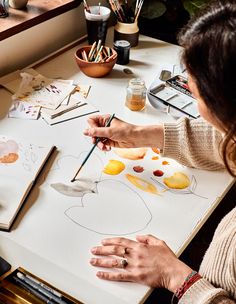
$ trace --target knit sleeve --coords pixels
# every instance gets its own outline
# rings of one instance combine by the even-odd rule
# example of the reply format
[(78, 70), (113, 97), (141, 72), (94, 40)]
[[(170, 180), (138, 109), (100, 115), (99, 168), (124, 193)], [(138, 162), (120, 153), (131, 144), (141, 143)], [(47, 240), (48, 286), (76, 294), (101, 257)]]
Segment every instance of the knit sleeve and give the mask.
[(192, 284), (183, 295), (178, 304), (235, 304), (236, 298), (236, 206), (222, 219), (215, 232), (211, 243), (205, 254), (199, 270), (200, 275), (204, 277)]
[(193, 284), (184, 294), (181, 298), (178, 304), (234, 304), (236, 303), (234, 300), (230, 299), (226, 291), (220, 288), (216, 288), (212, 285), (206, 280), (204, 279), (200, 279), (200, 280)]
[(217, 170), (224, 169), (224, 165), (221, 157), (219, 151), (220, 147), (220, 143), (222, 139), (221, 133), (201, 119), (191, 120), (183, 118), (174, 123), (164, 123), (164, 141), (163, 156), (172, 158), (185, 166), (192, 167), (200, 169), (213, 170)]

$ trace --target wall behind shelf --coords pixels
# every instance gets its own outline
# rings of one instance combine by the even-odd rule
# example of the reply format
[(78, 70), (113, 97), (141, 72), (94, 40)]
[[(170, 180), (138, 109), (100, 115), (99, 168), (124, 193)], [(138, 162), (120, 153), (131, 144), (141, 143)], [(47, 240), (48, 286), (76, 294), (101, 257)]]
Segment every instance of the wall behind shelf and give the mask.
[[(65, 45), (85, 35), (86, 33), (86, 24), (82, 4), (80, 6), (35, 26), (8, 38), (0, 41), (0, 77), (15, 70), (23, 68), (28, 65), (53, 52)], [(97, 4), (97, 0), (89, 1), (90, 5)]]

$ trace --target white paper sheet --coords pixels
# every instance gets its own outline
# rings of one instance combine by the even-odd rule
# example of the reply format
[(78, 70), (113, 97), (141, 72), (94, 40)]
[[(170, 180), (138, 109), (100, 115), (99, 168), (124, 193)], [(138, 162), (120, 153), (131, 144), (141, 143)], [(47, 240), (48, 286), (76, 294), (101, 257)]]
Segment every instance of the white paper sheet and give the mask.
[[(150, 149), (143, 160), (129, 160), (121, 158), (113, 152), (104, 153), (96, 149), (80, 173), (80, 178), (88, 178), (97, 182), (97, 193), (88, 193), (81, 197), (71, 197), (60, 193), (50, 186), (54, 183), (62, 183), (74, 187), (70, 181), (91, 147), (91, 143), (81, 139), (80, 143), (81, 151), (71, 150), (70, 154), (60, 154), (49, 171), (42, 177), (40, 193), (37, 198), (37, 203), (29, 210), (20, 223), (17, 230), (13, 231), (8, 237), (12, 240), (36, 254), (46, 259), (59, 268), (63, 269), (78, 279), (93, 285), (105, 304), (109, 302), (110, 297), (104, 297), (104, 292), (114, 296), (114, 300), (118, 297), (117, 303), (137, 303), (142, 297), (144, 292), (140, 285), (132, 284), (114, 283), (98, 280), (95, 274), (97, 269), (89, 265), (91, 247), (100, 244), (101, 239), (111, 236), (124, 236), (134, 239), (137, 234), (152, 234), (166, 241), (169, 246), (176, 252), (188, 237), (189, 233), (194, 230), (207, 211), (211, 209), (217, 197), (221, 195), (224, 190), (232, 179), (226, 172), (208, 172), (186, 168), (170, 159), (162, 158)], [(176, 172), (184, 172), (195, 184), (186, 189), (178, 191), (163, 191), (163, 187), (152, 181), (151, 177), (162, 183), (164, 178), (172, 175)], [(126, 178), (126, 174), (136, 175), (144, 180), (152, 183), (157, 189), (159, 194), (153, 194), (139, 189)], [(115, 159), (121, 161), (125, 164), (125, 170), (118, 175), (108, 175), (101, 172), (110, 159)], [(72, 293), (79, 299), (85, 297), (89, 299), (88, 291), (84, 291), (79, 285)], [(140, 174), (134, 172), (133, 167), (138, 165), (143, 166), (145, 170)], [(153, 170), (162, 170), (165, 174), (160, 178), (153, 176)], [(166, 160), (169, 164), (163, 166), (162, 161)], [(161, 158), (155, 160), (151, 158), (156, 156)], [(181, 226), (177, 219), (181, 217)], [(92, 303), (91, 299), (85, 303)], [(185, 215), (183, 220), (183, 210)]]

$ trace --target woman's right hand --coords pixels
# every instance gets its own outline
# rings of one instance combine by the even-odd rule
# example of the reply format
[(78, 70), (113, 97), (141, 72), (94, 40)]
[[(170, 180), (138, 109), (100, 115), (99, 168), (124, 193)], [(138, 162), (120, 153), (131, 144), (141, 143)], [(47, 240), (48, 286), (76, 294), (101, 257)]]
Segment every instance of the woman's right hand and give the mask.
[(109, 127), (105, 127), (106, 123), (110, 117), (110, 115), (93, 115), (88, 120), (89, 127), (84, 131), (84, 135), (92, 137), (94, 144), (98, 136), (103, 139), (99, 141), (98, 146), (101, 150), (107, 151), (111, 149), (111, 147), (124, 148), (151, 147), (157, 147), (161, 149), (163, 148), (164, 137), (163, 126), (161, 125), (138, 126), (133, 124), (127, 123), (117, 118), (113, 119)]
[(125, 122), (117, 118), (113, 119), (109, 127), (105, 127), (106, 122), (110, 117), (110, 115), (93, 115), (88, 120), (89, 127), (84, 131), (84, 135), (92, 137), (94, 143), (97, 137), (104, 139), (98, 143), (98, 147), (102, 150), (109, 150), (113, 147), (126, 148), (137, 147), (137, 139), (135, 135), (138, 128), (138, 126), (131, 124)]

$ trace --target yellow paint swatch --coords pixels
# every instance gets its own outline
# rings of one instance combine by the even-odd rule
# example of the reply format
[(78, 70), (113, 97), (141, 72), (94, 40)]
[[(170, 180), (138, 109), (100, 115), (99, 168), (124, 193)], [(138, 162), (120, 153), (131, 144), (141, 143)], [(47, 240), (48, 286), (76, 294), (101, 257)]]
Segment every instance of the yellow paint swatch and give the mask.
[(146, 192), (148, 192), (154, 194), (158, 194), (157, 188), (154, 185), (147, 181), (143, 179), (136, 176), (130, 174), (126, 174), (126, 178), (135, 186), (140, 189)]
[(125, 168), (125, 166), (123, 162), (116, 160), (109, 160), (108, 164), (107, 164), (103, 170), (104, 173), (111, 175), (117, 175), (122, 172)]
[(164, 184), (170, 188), (175, 189), (183, 189), (187, 188), (190, 184), (190, 182), (189, 177), (185, 174), (181, 172), (177, 172), (173, 174), (174, 175), (163, 179)]

